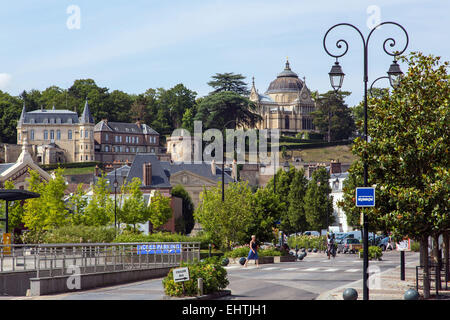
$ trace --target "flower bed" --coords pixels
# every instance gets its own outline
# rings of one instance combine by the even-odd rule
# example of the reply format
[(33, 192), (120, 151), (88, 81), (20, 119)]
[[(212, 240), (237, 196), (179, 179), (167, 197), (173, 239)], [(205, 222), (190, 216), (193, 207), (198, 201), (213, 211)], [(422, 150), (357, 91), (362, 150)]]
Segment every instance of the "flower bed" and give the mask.
[[(163, 285), (166, 296), (175, 297), (198, 296), (198, 291), (197, 282), (199, 278), (203, 279), (203, 294), (209, 294), (223, 290), (228, 286), (227, 271), (221, 266), (218, 257), (213, 258), (209, 258), (202, 261), (189, 264), (183, 263), (182, 262), (181, 267), (188, 267), (189, 271), (189, 281), (175, 283), (173, 279), (173, 274), (172, 270), (168, 273), (167, 277), (163, 279)], [(184, 284), (184, 293), (183, 290), (183, 282)]]

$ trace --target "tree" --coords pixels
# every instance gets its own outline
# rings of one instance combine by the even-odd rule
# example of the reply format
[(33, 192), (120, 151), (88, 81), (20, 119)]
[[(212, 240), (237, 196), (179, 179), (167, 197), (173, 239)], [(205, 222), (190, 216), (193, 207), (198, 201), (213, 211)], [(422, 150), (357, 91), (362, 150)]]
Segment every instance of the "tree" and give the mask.
[(17, 143), (17, 131), (16, 129), (18, 120), (19, 120), (23, 104), (19, 98), (13, 97), (7, 93), (0, 90), (0, 142), (7, 143)]
[(262, 119), (259, 115), (253, 112), (255, 109), (255, 104), (248, 99), (234, 92), (225, 91), (209, 95), (201, 100), (200, 104), (198, 105), (195, 120), (203, 122), (203, 127), (206, 129), (212, 128), (221, 129), (228, 123), (232, 121), (227, 127), (228, 128), (235, 127), (241, 125), (247, 127), (253, 127)]
[[(359, 166), (362, 166), (362, 159), (367, 159), (369, 185), (376, 185), (376, 207), (366, 211), (369, 218), (381, 220), (396, 238), (408, 237), (420, 241), (421, 245), (422, 261), (424, 268), (424, 297), (428, 298), (430, 294), (428, 260), (428, 237), (447, 231), (450, 226), (449, 206), (450, 184), (450, 158), (448, 154), (450, 147), (450, 133), (449, 129), (450, 117), (449, 99), (450, 93), (449, 77), (447, 73), (449, 62), (440, 63), (440, 57), (425, 56), (421, 53), (413, 53), (408, 57), (402, 58), (410, 67), (397, 87), (391, 93), (370, 100), (368, 105), (369, 113), (368, 133), (372, 141), (368, 143), (361, 139), (357, 139), (353, 147), (353, 152), (360, 157)], [(345, 205), (354, 206), (347, 196)], [(347, 190), (346, 194), (353, 193), (353, 190)]]
[(247, 87), (247, 83), (244, 82), (245, 77), (240, 74), (228, 73), (216, 73), (216, 75), (212, 76), (212, 80), (208, 82), (208, 85), (212, 87), (215, 90), (211, 94), (227, 91), (229, 92), (233, 92), (239, 95), (245, 96), (249, 96), (249, 91)]
[[(353, 119), (358, 132), (362, 133), (363, 132), (364, 120), (364, 100), (357, 105), (351, 108), (352, 117)], [(370, 92), (370, 97), (376, 98), (380, 98), (384, 95), (389, 93), (389, 89), (383, 88), (379, 88), (373, 87), (371, 93)], [(368, 117), (370, 117), (370, 114), (368, 114)]]
[(265, 187), (267, 188), (260, 188), (253, 194), (252, 201), (252, 215), (250, 221), (247, 226), (247, 231), (245, 235), (247, 240), (248, 235), (255, 235), (259, 242), (271, 242), (274, 238), (273, 229), (277, 227), (277, 223), (280, 219), (282, 214), (286, 209), (286, 204), (280, 201), (280, 197), (273, 193), (272, 189)]
[(122, 186), (122, 194), (125, 195), (123, 201), (122, 205), (118, 211), (118, 215), (119, 221), (133, 226), (133, 230), (136, 231), (136, 225), (141, 223), (145, 223), (149, 221), (151, 212), (144, 200), (143, 194), (141, 190), (141, 186), (142, 184), (140, 179), (135, 177), (131, 182)]
[(355, 129), (355, 125), (351, 113), (351, 111), (346, 104), (344, 100), (346, 96), (350, 95), (350, 92), (338, 92), (330, 91), (324, 94), (320, 94), (318, 101), (318, 109), (313, 113), (314, 119), (313, 121), (315, 126), (320, 132), (328, 137), (328, 142), (340, 140), (348, 139)]
[(69, 197), (68, 205), (69, 203), (71, 214), (71, 223), (74, 225), (86, 225), (86, 221), (85, 210), (88, 204), (88, 199), (83, 189), (83, 183), (78, 184), (76, 191)]
[(194, 214), (194, 205), (191, 198), (189, 194), (182, 185), (177, 185), (173, 187), (171, 192), (172, 196), (177, 197), (182, 199), (182, 208), (183, 234), (189, 234), (193, 228), (195, 223), (194, 217), (193, 212)]
[(23, 220), (25, 227), (34, 230), (49, 230), (67, 224), (68, 220), (68, 211), (64, 202), (64, 191), (66, 188), (65, 180), (63, 174), (63, 169), (57, 169), (54, 173), (54, 178), (47, 182), (45, 181), (40, 181), (40, 176), (35, 170), (29, 170), (30, 178), (27, 179), (30, 187), (30, 191), (36, 192), (40, 194), (40, 198), (29, 199), (25, 201), (24, 207)]
[(309, 182), (304, 201), (305, 207), (305, 213), (306, 219), (311, 229), (319, 231), (327, 228), (334, 222), (333, 209), (333, 200), (331, 195), (330, 197), (331, 189), (329, 182), (330, 176), (325, 168), (320, 168), (313, 172), (312, 178)]
[[(21, 229), (23, 226), (23, 212), (24, 212), (22, 203), (24, 202), (22, 201), (15, 201), (11, 202), (11, 200), (8, 204), (8, 220), (9, 228), (16, 230), (17, 229)], [(14, 189), (14, 184), (12, 181), (8, 180), (4, 182), (4, 188), (5, 190), (9, 190)]]
[(110, 197), (110, 191), (108, 183), (107, 184), (106, 174), (103, 174), (97, 181), (92, 190), (93, 194), (86, 208), (85, 213), (85, 220), (86, 225), (93, 226), (105, 226), (111, 224), (112, 221), (114, 221), (114, 201)]
[(284, 228), (285, 232), (305, 232), (308, 228), (308, 224), (306, 220), (305, 209), (305, 197), (307, 189), (308, 181), (305, 176), (305, 173), (303, 169), (299, 170), (295, 170), (294, 175), (292, 181), (290, 185), (290, 189), (288, 195), (288, 201), (289, 205), (287, 213), (287, 221), (289, 225), (288, 229)]
[(222, 192), (220, 181), (217, 186), (208, 190), (205, 189), (200, 195), (200, 203), (194, 214), (195, 219), (200, 223), (205, 231), (211, 238), (215, 244), (224, 249), (230, 249), (232, 243), (240, 243), (249, 236), (246, 234), (247, 226), (251, 221), (252, 217), (252, 194), (247, 182), (230, 183), (225, 190), (225, 201), (222, 203)]
[(162, 195), (158, 190), (151, 199), (150, 208), (150, 221), (152, 225), (153, 229), (157, 229), (167, 223), (172, 216), (171, 198)]

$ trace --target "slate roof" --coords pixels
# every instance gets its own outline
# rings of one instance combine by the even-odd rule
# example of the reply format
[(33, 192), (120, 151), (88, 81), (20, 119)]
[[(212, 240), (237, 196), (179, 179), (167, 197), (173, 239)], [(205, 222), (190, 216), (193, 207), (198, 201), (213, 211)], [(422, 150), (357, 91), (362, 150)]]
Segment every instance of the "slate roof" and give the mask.
[(147, 125), (143, 123), (140, 127), (135, 123), (110, 122), (102, 120), (95, 125), (94, 131), (107, 131), (120, 133), (124, 133), (147, 134), (151, 134), (158, 135), (160, 134)]
[(285, 69), (279, 74), (275, 80), (271, 82), (267, 91), (266, 94), (274, 93), (291, 92), (299, 92), (303, 87), (303, 82), (299, 79), (297, 74), (290, 69), (289, 63), (287, 60)]
[(23, 109), (19, 123), (32, 124), (48, 124), (52, 123), (59, 124), (74, 124), (79, 123), (79, 119), (77, 113), (69, 110), (47, 109), (40, 109), (28, 112)]
[(90, 112), (89, 106), (88, 105), (88, 101), (86, 100), (84, 109), (81, 117), (80, 118), (80, 123), (94, 123), (94, 120)]
[[(184, 171), (188, 171), (203, 177), (217, 182), (222, 180), (221, 176), (222, 172), (221, 167), (216, 166), (216, 176), (213, 175), (211, 169), (211, 164), (204, 162), (200, 164), (190, 163), (192, 164), (186, 163), (179, 163), (161, 162), (164, 169), (169, 176), (178, 172)], [(233, 182), (233, 180), (225, 168), (224, 180), (225, 178), (225, 183), (229, 183)]]
[(152, 184), (145, 187), (156, 188), (170, 188), (171, 186), (169, 179), (163, 167), (157, 157), (153, 154), (142, 153), (136, 155), (129, 172), (127, 180), (130, 181), (135, 177), (140, 178), (143, 184), (143, 167), (144, 163), (152, 163)]
[(0, 175), (5, 171), (7, 170), (15, 164), (16, 163), (3, 163), (1, 164), (0, 165)]

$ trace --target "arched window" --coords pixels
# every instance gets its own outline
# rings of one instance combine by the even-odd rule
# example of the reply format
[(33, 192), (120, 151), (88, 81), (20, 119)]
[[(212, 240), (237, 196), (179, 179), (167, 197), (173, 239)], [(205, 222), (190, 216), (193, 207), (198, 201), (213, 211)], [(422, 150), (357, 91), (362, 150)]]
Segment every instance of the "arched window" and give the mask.
[(44, 130), (44, 140), (48, 140), (48, 130)]
[(289, 129), (289, 116), (285, 116), (285, 129)]
[(68, 130), (68, 140), (72, 140), (72, 130)]

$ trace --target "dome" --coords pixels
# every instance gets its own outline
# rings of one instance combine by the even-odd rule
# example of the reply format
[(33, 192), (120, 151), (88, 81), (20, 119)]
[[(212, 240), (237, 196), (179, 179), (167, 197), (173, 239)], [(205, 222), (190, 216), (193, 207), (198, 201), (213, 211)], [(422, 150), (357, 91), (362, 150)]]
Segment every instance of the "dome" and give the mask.
[(274, 81), (272, 81), (266, 93), (267, 94), (275, 93), (294, 92), (299, 92), (303, 87), (303, 82), (299, 79), (297, 74), (290, 69), (289, 61), (287, 61), (285, 69), (280, 73)]

